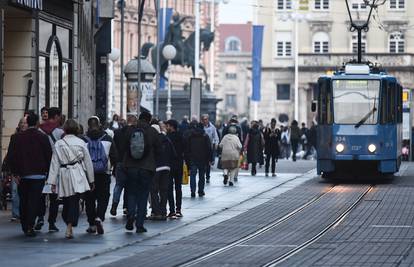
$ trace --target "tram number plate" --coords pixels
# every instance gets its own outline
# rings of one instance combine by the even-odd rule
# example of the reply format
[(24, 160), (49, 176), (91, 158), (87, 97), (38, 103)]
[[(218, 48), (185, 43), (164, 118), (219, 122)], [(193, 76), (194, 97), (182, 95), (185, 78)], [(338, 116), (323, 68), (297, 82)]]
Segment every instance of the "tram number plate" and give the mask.
[(346, 142), (346, 138), (343, 136), (337, 136), (335, 139), (336, 142)]
[(361, 150), (362, 146), (351, 146), (351, 150), (353, 151), (357, 151)]

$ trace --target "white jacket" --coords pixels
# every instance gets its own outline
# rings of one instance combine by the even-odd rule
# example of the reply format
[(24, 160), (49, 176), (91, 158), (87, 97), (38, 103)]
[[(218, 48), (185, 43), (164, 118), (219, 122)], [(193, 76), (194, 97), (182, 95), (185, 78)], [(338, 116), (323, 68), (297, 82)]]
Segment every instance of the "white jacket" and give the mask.
[(94, 182), (94, 174), (93, 165), (85, 142), (81, 139), (73, 135), (68, 135), (55, 143), (55, 150), (53, 154), (48, 177), (47, 183), (53, 185), (57, 185), (57, 192), (60, 197), (67, 197), (90, 190), (89, 184)]

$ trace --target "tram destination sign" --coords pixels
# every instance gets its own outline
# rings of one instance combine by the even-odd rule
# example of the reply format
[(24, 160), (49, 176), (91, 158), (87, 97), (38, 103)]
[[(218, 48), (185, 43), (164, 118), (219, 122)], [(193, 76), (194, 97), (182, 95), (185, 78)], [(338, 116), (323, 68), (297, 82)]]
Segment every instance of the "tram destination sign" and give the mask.
[(11, 3), (17, 6), (18, 6), (30, 9), (41, 10), (43, 9), (43, 0), (10, 0)]

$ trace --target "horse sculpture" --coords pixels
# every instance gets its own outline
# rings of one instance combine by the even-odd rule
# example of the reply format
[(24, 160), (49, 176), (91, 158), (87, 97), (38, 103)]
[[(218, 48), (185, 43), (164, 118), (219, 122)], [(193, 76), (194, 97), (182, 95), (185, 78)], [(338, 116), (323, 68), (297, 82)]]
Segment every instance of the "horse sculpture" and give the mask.
[[(195, 68), (195, 31), (189, 35), (189, 37), (183, 41), (183, 45), (180, 50), (177, 46), (177, 54), (174, 59), (171, 60), (171, 64), (184, 66), (191, 67), (194, 76)], [(214, 40), (214, 33), (207, 29), (200, 29), (200, 52), (201, 50), (201, 46), (203, 51), (209, 51), (210, 45)], [(141, 55), (145, 58), (147, 58), (152, 47), (151, 58), (153, 66), (156, 67), (157, 57), (157, 46), (154, 47), (154, 43), (145, 43), (142, 47), (142, 51)], [(176, 46), (174, 43), (160, 42), (160, 76), (167, 80), (165, 73), (168, 67), (168, 60), (165, 59), (162, 54), (162, 50), (166, 44), (171, 44)], [(205, 76), (205, 80), (207, 83), (207, 74), (204, 66), (200, 64), (199, 66), (201, 70), (202, 69)]]

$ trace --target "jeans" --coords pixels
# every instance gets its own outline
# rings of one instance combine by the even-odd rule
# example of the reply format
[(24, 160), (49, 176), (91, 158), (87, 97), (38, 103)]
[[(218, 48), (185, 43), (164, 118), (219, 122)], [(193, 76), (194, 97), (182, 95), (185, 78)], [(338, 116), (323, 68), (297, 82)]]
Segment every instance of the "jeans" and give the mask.
[[(182, 181), (183, 171), (182, 167), (177, 169), (171, 169), (170, 174), (170, 181), (168, 191), (168, 200), (169, 204), (170, 212), (174, 213), (176, 211), (181, 211), (182, 199)], [(175, 203), (174, 200), (174, 188), (175, 190)]]
[[(56, 194), (48, 194), (49, 197), (49, 208), (48, 223), (53, 225), (56, 221), (58, 213), (59, 204), (58, 199), (58, 195)], [(38, 216), (39, 220), (43, 220), (46, 213), (46, 196), (47, 194), (42, 194), (40, 201), (41, 201), (40, 208), (38, 214)]]
[(152, 182), (153, 176), (153, 172), (139, 168), (126, 168), (128, 178), (127, 179), (128, 201), (128, 218), (135, 218), (136, 222), (135, 221), (136, 227), (143, 227), (145, 218), (146, 217), (147, 203), (149, 192), (150, 186)]
[(168, 169), (163, 171), (159, 171), (155, 174), (152, 185), (151, 192), (151, 200), (152, 214), (166, 216), (166, 206), (168, 198), (169, 173)]
[(41, 202), (42, 191), (44, 186), (45, 180), (41, 179), (21, 179), (18, 187), (18, 191), (20, 199), (20, 219), (23, 232), (26, 232), (34, 228), (36, 217), (39, 213)]
[(14, 179), (13, 179), (11, 184), (12, 188), (11, 195), (12, 193), (12, 217), (17, 218), (21, 217), (20, 216), (19, 208), (20, 204), (20, 199), (18, 193), (18, 186)]
[(277, 156), (270, 154), (266, 154), (265, 171), (266, 174), (269, 173), (270, 162), (271, 160), (271, 166), (272, 174), (274, 174), (276, 169)]
[(123, 167), (123, 163), (118, 163), (115, 170), (116, 183), (113, 192), (113, 204), (117, 204), (120, 202), (120, 198), (122, 191), (123, 189), (124, 191), (124, 207), (126, 207), (127, 203), (127, 194), (125, 188), (126, 190), (127, 176), (126, 171)]
[(95, 225), (95, 221), (98, 217), (101, 221), (105, 221), (105, 214), (108, 206), (110, 195), (110, 175), (106, 174), (95, 174), (95, 190), (86, 192), (86, 211), (89, 225)]
[(204, 193), (205, 179), (205, 163), (200, 163), (192, 162), (190, 165), (190, 183), (191, 193), (195, 193), (196, 189), (196, 181), (197, 171), (198, 173), (199, 178), (198, 185), (198, 193)]
[(72, 226), (77, 226), (78, 222), (79, 214), (79, 206), (80, 196), (81, 195), (77, 194), (72, 196), (66, 197), (63, 198), (63, 206), (62, 215), (63, 221), (67, 224), (72, 224)]

